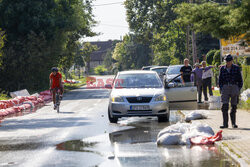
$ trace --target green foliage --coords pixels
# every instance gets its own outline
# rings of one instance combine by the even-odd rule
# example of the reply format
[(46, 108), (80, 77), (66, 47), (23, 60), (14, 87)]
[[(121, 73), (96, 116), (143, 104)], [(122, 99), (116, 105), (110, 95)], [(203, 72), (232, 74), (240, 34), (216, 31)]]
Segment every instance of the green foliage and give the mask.
[(247, 89), (250, 88), (250, 66), (248, 65), (243, 65), (242, 68), (242, 75), (244, 84), (243, 85), (243, 89)]
[(46, 0), (42, 1), (38, 0), (25, 0), (21, 1), (15, 0), (2, 0), (0, 3), (0, 26), (6, 35), (6, 41), (3, 50), (2, 63), (3, 65), (0, 71), (1, 78), (0, 87), (7, 90), (15, 90), (25, 88), (31, 90), (44, 88), (48, 86), (48, 77), (51, 67), (60, 65), (63, 68), (68, 68), (72, 64), (72, 60), (76, 52), (76, 42), (82, 37), (95, 35), (91, 30), (91, 28), (95, 23), (93, 19), (91, 4), (91, 1), (71, 0)]
[(211, 2), (200, 4), (196, 4), (184, 3), (179, 5), (174, 11), (178, 14), (178, 18), (175, 22), (184, 26), (191, 25), (196, 32), (202, 32), (211, 34), (217, 38), (228, 38), (232, 36), (242, 34), (247, 32), (250, 28), (250, 4), (249, 0), (242, 0), (240, 6), (233, 4), (225, 6), (220, 5), (217, 3), (211, 3)]
[(129, 34), (130, 35), (125, 35), (122, 42), (117, 43), (113, 53), (112, 57), (116, 62), (115, 64), (118, 69), (119, 70), (136, 69), (140, 69), (142, 66), (150, 64), (151, 58), (150, 52), (151, 50), (148, 45), (138, 42), (135, 35)]
[(109, 71), (113, 73), (112, 70), (114, 67), (114, 65), (115, 61), (112, 57), (116, 44), (120, 42), (118, 40), (114, 40), (116, 41), (113, 41), (112, 46), (107, 52), (104, 59), (104, 64), (105, 66), (108, 70)]
[(107, 70), (104, 66), (97, 66), (94, 70), (95, 74), (100, 75), (104, 74)]
[(90, 69), (91, 53), (97, 50), (98, 50), (98, 49), (97, 45), (92, 45), (88, 42), (86, 42), (85, 44), (84, 42), (82, 49), (80, 51), (86, 66), (87, 74), (89, 74), (90, 70)]
[(207, 56), (207, 60), (206, 60), (209, 65), (212, 65), (213, 63), (214, 53), (215, 55), (216, 50), (211, 50), (207, 53), (206, 58)]
[(213, 60), (212, 64), (216, 66), (219, 66), (221, 63), (221, 54), (220, 56), (221, 52), (222, 51), (218, 50), (214, 53)]

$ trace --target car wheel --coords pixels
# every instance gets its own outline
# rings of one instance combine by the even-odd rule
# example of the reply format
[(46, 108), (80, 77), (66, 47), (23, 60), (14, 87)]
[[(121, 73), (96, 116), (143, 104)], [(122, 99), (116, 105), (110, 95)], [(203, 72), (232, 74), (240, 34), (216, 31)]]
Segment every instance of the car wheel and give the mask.
[(168, 113), (166, 115), (158, 116), (158, 122), (169, 122), (169, 114), (170, 110), (168, 110)]
[(109, 108), (108, 110), (108, 116), (110, 123), (117, 123), (118, 122), (118, 118), (114, 117), (111, 117), (110, 110)]

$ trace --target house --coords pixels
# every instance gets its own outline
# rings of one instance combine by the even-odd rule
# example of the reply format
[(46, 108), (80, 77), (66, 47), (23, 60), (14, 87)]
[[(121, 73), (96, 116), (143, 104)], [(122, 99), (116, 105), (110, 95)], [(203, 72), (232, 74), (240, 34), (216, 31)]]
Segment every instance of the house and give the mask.
[(94, 42), (90, 42), (92, 46), (93, 45), (97, 45), (98, 49), (99, 48), (98, 50), (93, 52), (90, 56), (91, 56), (90, 67), (92, 69), (100, 65), (104, 65), (104, 61), (107, 51), (112, 48), (113, 41), (109, 40), (110, 41), (102, 41)]

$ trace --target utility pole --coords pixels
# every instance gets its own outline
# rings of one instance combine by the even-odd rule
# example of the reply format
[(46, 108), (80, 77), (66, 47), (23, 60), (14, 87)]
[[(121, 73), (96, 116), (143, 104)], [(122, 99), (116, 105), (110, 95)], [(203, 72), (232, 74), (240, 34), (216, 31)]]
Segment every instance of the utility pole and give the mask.
[[(196, 35), (194, 31), (192, 31), (192, 53), (193, 61), (193, 65), (196, 63), (197, 59), (197, 52), (196, 39)], [(194, 3), (195, 0), (189, 0), (189, 3)]]
[(193, 60), (193, 64), (195, 64), (197, 60), (197, 52), (196, 39), (196, 35), (194, 31), (192, 31), (192, 52)]
[(189, 34), (190, 30), (188, 25), (187, 27), (186, 34), (186, 46), (187, 58), (191, 58), (188, 56), (190, 55), (189, 50)]

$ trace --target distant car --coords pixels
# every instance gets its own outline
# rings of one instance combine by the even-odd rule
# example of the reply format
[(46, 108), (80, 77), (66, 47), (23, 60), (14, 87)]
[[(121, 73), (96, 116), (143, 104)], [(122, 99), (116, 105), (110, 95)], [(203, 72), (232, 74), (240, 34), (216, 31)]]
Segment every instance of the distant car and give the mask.
[(150, 68), (154, 67), (158, 67), (155, 65), (151, 65), (153, 66), (144, 66), (143, 65), (142, 70), (150, 70)]
[[(165, 82), (167, 82), (170, 81), (172, 79), (175, 78), (174, 80), (174, 82), (178, 82), (179, 83), (181, 82), (181, 76), (177, 77), (178, 75), (182, 74), (180, 72), (181, 67), (184, 65), (172, 65), (168, 67), (167, 71), (166, 71), (166, 74), (164, 80), (165, 80)], [(177, 78), (175, 78), (176, 76)]]
[(156, 71), (163, 82), (164, 76), (165, 75), (168, 68), (168, 66), (156, 66), (158, 67), (154, 67), (150, 68), (150, 71)]
[(168, 101), (166, 96), (164, 87), (157, 73), (153, 71), (122, 71), (124, 72), (119, 72), (116, 76), (112, 85), (105, 85), (106, 88), (112, 88), (110, 95), (109, 101), (108, 112), (109, 121), (112, 123), (117, 123), (118, 118), (124, 117), (143, 116), (157, 116), (159, 122), (168, 121), (170, 112), (169, 109)]

